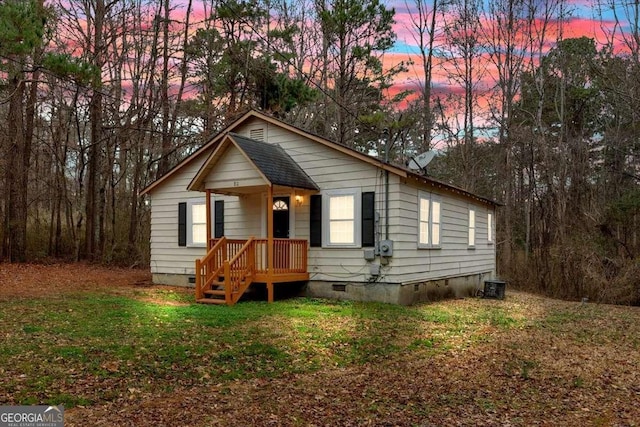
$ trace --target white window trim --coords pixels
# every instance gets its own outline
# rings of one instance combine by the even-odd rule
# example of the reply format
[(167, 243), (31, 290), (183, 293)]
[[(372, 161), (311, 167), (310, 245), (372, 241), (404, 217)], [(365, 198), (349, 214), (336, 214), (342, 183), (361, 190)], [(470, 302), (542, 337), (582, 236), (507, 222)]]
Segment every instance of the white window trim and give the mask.
[(487, 241), (489, 245), (493, 245), (494, 243), (494, 217), (493, 212), (489, 211), (487, 213)]
[[(361, 248), (361, 234), (362, 226), (361, 221), (362, 213), (362, 192), (361, 188), (353, 188), (349, 189), (327, 190), (322, 193), (322, 248)], [(354, 243), (345, 244), (343, 243), (330, 243), (330, 229), (329, 206), (329, 201), (331, 197), (341, 196), (350, 195), (354, 196)]]
[[(468, 211), (467, 219), (468, 237), (467, 241), (469, 249), (475, 249), (476, 246), (478, 225), (477, 220), (477, 213), (475, 208), (469, 206)], [(472, 228), (471, 224), (471, 218), (473, 212), (474, 224)], [(471, 232), (473, 229), (473, 240), (471, 243)]]
[[(186, 233), (187, 241), (186, 246), (189, 247), (196, 247), (194, 248), (206, 247), (206, 241), (203, 243), (193, 243), (193, 216), (192, 214), (194, 205), (205, 205), (206, 201), (204, 197), (200, 198), (189, 199), (186, 201), (187, 205), (187, 222)], [(211, 196), (211, 214), (210, 225), (212, 228), (215, 223), (214, 218), (215, 209), (213, 209), (214, 203), (214, 198), (215, 197)]]
[[(430, 193), (419, 191), (418, 195), (417, 204), (417, 243), (419, 249), (442, 249), (442, 210), (443, 206), (441, 197)], [(422, 243), (420, 240), (420, 229), (421, 221), (420, 217), (421, 211), (421, 199), (425, 199), (429, 200), (429, 213), (428, 217), (429, 243)], [(440, 204), (440, 215), (438, 224), (439, 226), (439, 244), (433, 244), (433, 202), (436, 202)]]

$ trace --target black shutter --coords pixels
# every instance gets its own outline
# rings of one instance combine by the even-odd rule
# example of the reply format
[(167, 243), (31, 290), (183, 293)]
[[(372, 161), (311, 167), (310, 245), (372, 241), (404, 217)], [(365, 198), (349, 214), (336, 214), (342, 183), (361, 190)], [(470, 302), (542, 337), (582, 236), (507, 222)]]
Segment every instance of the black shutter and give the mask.
[(322, 247), (322, 195), (311, 195), (310, 200), (310, 247)]
[(375, 192), (362, 192), (362, 223), (361, 227), (362, 237), (362, 247), (375, 247)]
[(184, 201), (178, 204), (178, 246), (186, 246), (187, 240), (187, 205)]
[(224, 236), (224, 200), (216, 200), (214, 204), (214, 238), (219, 238)]

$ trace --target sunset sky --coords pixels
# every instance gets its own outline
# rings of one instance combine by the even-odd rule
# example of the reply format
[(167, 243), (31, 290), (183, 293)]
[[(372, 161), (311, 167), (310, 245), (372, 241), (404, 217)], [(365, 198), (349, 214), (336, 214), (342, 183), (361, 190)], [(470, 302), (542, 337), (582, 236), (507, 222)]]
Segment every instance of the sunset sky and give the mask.
[[(396, 10), (394, 29), (397, 35), (396, 44), (392, 50), (384, 54), (383, 62), (388, 69), (402, 62), (409, 64), (408, 71), (396, 77), (395, 84), (388, 93), (389, 98), (398, 93), (406, 90), (419, 91), (424, 81), (421, 61), (411, 21), (411, 14), (415, 12), (415, 0), (393, 0), (386, 2), (387, 7), (392, 7)], [(592, 5), (596, 0), (570, 0), (563, 6), (567, 16), (562, 25), (562, 37), (567, 38), (585, 36), (594, 38), (599, 46), (603, 46), (615, 25), (612, 12)], [(432, 83), (434, 95), (443, 95), (461, 93), (463, 89), (459, 83), (453, 83), (447, 75), (447, 70), (451, 69), (450, 63), (441, 58), (435, 58), (435, 65)], [(193, 0), (190, 16), (190, 27), (193, 31), (201, 25), (210, 11), (204, 9), (204, 5), (211, 2), (204, 0)], [(494, 72), (488, 57), (483, 66), (482, 75), (475, 89), (480, 93), (488, 91), (495, 86)], [(172, 1), (176, 30), (181, 31), (188, 4), (187, 0)], [(442, 37), (435, 43), (441, 51), (447, 52), (448, 48)], [(548, 38), (547, 49), (551, 48), (557, 38), (553, 33)], [(480, 96), (479, 101), (481, 107), (485, 106), (488, 101)], [(617, 12), (620, 19), (624, 19), (625, 13), (620, 8)], [(623, 44), (618, 41), (616, 51), (624, 51)], [(438, 16), (438, 25), (443, 26), (443, 18)], [(73, 40), (69, 40), (66, 47), (73, 47)], [(561, 1), (559, 0), (539, 0), (540, 6), (546, 1)], [(623, 0), (600, 0), (602, 1), (621, 2)], [(488, 18), (484, 17), (485, 23), (489, 24)], [(557, 25), (552, 25), (552, 30), (557, 29)], [(81, 36), (74, 39), (81, 41)], [(193, 88), (187, 87), (188, 92)]]
[[(402, 61), (412, 61), (408, 72), (401, 75), (396, 79), (397, 83), (391, 91), (391, 95), (403, 90), (415, 90), (420, 87), (422, 80), (422, 65), (411, 22), (411, 13), (415, 13), (411, 8), (414, 4), (409, 0), (395, 0), (386, 3), (390, 7), (394, 7), (396, 12), (394, 29), (397, 35), (397, 41), (393, 50), (385, 55), (385, 62), (388, 67), (396, 65)], [(564, 6), (568, 17), (562, 25), (562, 38), (569, 38), (585, 36), (595, 39), (598, 45), (603, 45), (614, 26), (614, 17), (612, 12), (593, 5), (592, 0), (582, 1), (570, 1)], [(436, 93), (456, 93), (462, 89), (450, 84), (445, 75), (446, 66), (441, 60), (437, 62), (442, 65), (434, 70), (433, 86)], [(485, 75), (479, 86), (489, 88), (494, 85), (490, 65), (488, 65)], [(616, 51), (624, 51), (623, 45), (618, 40)], [(621, 19), (624, 15), (622, 10), (618, 10), (618, 15)], [(553, 41), (553, 36), (549, 39)]]

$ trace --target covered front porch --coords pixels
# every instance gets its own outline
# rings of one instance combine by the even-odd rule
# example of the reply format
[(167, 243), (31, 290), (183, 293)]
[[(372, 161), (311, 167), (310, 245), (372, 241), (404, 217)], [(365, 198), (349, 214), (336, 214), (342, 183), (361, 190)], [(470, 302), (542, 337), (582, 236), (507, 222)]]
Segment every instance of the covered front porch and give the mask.
[(310, 277), (307, 268), (307, 253), (308, 247), (307, 240), (299, 239), (273, 239), (271, 245), (268, 238), (230, 239), (224, 237), (217, 239), (212, 239), (212, 246), (204, 258), (196, 260), (196, 301), (204, 303), (220, 303), (233, 304), (237, 302), (247, 288), (253, 283), (266, 283), (269, 303), (273, 301), (274, 285), (280, 283), (307, 281)]
[[(206, 193), (206, 231), (207, 253), (203, 258), (196, 260), (195, 296), (197, 302), (234, 305), (252, 283), (265, 283), (267, 288), (268, 301), (273, 302), (274, 285), (280, 283), (307, 281), (309, 277), (307, 266), (308, 243), (306, 239), (290, 238), (289, 210), (294, 207), (292, 202), (300, 203), (306, 195), (318, 192), (318, 187), (290, 157), (278, 146), (232, 134), (228, 134), (205, 162), (187, 189)], [(245, 199), (261, 197), (265, 201), (262, 216), (266, 223), (261, 236), (251, 235), (241, 238), (236, 234), (233, 239), (224, 234), (216, 238), (212, 237), (212, 194), (230, 195)], [(247, 202), (247, 210), (260, 209)]]

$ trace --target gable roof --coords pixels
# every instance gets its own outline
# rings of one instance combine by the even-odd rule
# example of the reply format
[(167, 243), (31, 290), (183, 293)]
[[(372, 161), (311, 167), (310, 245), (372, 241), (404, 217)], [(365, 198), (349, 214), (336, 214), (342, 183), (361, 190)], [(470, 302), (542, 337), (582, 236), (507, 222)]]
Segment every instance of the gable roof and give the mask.
[(425, 184), (453, 193), (468, 197), (493, 206), (500, 206), (500, 203), (488, 198), (477, 195), (461, 188), (431, 177), (418, 174), (407, 168), (389, 163), (361, 152), (342, 144), (324, 138), (255, 110), (250, 110), (225, 128), (192, 154), (180, 162), (163, 176), (152, 183), (140, 192), (140, 196), (148, 193), (162, 184), (182, 168), (219, 143), (227, 134), (231, 133), (251, 118), (257, 118), (266, 122), (290, 131), (308, 139), (346, 154), (404, 178), (408, 178), (419, 183)]
[(320, 189), (315, 183), (293, 159), (279, 145), (258, 141), (233, 133), (228, 133), (215, 150), (211, 153), (187, 188), (189, 190), (200, 190), (204, 184), (204, 180), (228, 146), (232, 144), (242, 152), (266, 181), (274, 185), (313, 190), (319, 191)]

